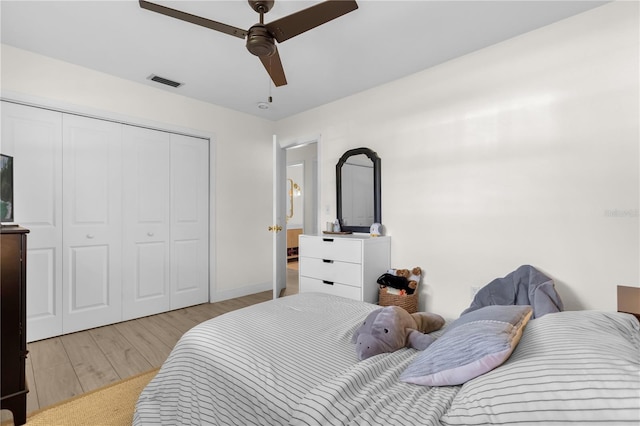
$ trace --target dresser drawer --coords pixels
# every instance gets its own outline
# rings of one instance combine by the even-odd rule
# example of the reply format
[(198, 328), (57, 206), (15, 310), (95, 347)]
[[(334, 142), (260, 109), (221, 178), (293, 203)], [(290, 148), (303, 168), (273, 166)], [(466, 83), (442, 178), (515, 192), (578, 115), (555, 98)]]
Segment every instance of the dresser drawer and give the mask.
[(328, 284), (319, 279), (317, 279), (301, 276), (299, 284), (300, 288), (300, 292), (318, 292), (330, 294), (344, 297), (357, 300), (362, 300), (361, 292), (361, 288), (337, 283)]
[(337, 283), (345, 284), (357, 287), (361, 287), (362, 283), (362, 264), (307, 257), (300, 257), (300, 275), (304, 276)]
[(300, 254), (308, 257), (331, 260), (335, 260), (354, 263), (362, 263), (362, 242), (359, 240), (353, 240), (346, 238), (322, 237), (312, 237), (300, 236), (299, 242), (300, 248)]

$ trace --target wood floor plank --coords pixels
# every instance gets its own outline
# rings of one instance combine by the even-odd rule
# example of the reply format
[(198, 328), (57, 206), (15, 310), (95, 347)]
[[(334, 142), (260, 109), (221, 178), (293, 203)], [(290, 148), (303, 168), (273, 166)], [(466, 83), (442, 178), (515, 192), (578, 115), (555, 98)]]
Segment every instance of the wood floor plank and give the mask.
[(120, 380), (119, 376), (89, 332), (85, 331), (62, 336), (61, 340), (64, 346), (81, 385), (84, 391), (87, 392)]
[(195, 321), (201, 323), (221, 314), (221, 310), (215, 310), (210, 308), (205, 305), (196, 305), (198, 306), (191, 307), (187, 310), (186, 315)]
[(113, 326), (108, 326), (90, 330), (90, 334), (94, 339), (121, 379), (145, 372), (153, 368), (153, 367), (125, 337)]
[(248, 295), (243, 298), (241, 298), (246, 305), (251, 305), (267, 301), (272, 300), (273, 296), (272, 290), (262, 292)]
[(69, 360), (63, 345), (59, 337), (28, 343), (27, 347), (34, 370), (38, 370), (69, 363)]
[(183, 314), (195, 321), (200, 323), (223, 314), (229, 312), (257, 303), (271, 299), (271, 292), (258, 293), (260, 294), (246, 296), (234, 299), (230, 299), (213, 303), (205, 303), (187, 308)]
[(172, 311), (161, 314), (161, 319), (166, 321), (167, 323), (183, 332), (183, 333), (194, 327), (198, 322), (188, 317), (187, 313), (182, 309)]
[(36, 410), (40, 407), (38, 402), (37, 389), (35, 382), (32, 363), (30, 356), (28, 356), (26, 360), (25, 369), (25, 376), (29, 392), (27, 394), (27, 410), (28, 412)]
[(200, 305), (193, 307), (193, 309), (197, 310), (209, 319), (219, 316), (234, 310), (233, 307), (228, 304), (223, 304), (223, 301), (218, 303), (208, 303)]
[(226, 300), (221, 302), (221, 308), (224, 309), (231, 311), (231, 310), (235, 310), (243, 308), (249, 305), (248, 300), (248, 299), (229, 299), (231, 300)]
[(234, 307), (228, 304), (224, 304), (224, 302), (218, 302), (214, 303), (211, 303), (200, 305), (197, 307), (199, 311), (204, 312), (202, 313), (210, 318), (208, 319), (222, 315), (231, 311), (235, 310)]
[(160, 367), (164, 362), (171, 351), (172, 347), (166, 345), (156, 336), (150, 333), (148, 329), (136, 321), (129, 321), (115, 324), (115, 328), (125, 337), (150, 364), (155, 367)]
[(157, 337), (170, 348), (173, 348), (177, 342), (184, 333), (161, 319), (156, 315), (135, 320), (137, 321), (149, 330), (149, 332)]
[(82, 387), (70, 362), (41, 369), (34, 370), (34, 378), (37, 388), (38, 399), (40, 407), (45, 407), (75, 396), (83, 393)]

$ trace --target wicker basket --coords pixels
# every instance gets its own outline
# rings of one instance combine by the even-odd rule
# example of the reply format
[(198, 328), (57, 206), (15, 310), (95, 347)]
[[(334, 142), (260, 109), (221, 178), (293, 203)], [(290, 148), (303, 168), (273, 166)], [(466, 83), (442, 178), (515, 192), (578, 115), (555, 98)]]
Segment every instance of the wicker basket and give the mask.
[(414, 313), (418, 311), (418, 299), (419, 293), (417, 286), (413, 294), (407, 295), (399, 295), (391, 294), (387, 291), (387, 287), (381, 286), (379, 292), (379, 306), (398, 306), (403, 308), (410, 313)]

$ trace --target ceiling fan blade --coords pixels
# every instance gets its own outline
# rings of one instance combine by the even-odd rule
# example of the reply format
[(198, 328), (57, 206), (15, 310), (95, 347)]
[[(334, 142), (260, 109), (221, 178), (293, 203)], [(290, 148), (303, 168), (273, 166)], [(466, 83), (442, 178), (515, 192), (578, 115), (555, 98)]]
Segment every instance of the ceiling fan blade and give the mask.
[(283, 68), (277, 48), (272, 56), (261, 56), (260, 59), (265, 68), (269, 74), (273, 82), (276, 87), (282, 86), (287, 84), (287, 83)]
[(181, 20), (198, 25), (244, 39), (247, 34), (247, 31), (225, 24), (177, 10), (143, 0), (139, 0), (140, 7), (158, 13)]
[(355, 0), (325, 0), (323, 2), (276, 20), (265, 25), (278, 42), (280, 43), (300, 34), (323, 24), (357, 9), (358, 6)]

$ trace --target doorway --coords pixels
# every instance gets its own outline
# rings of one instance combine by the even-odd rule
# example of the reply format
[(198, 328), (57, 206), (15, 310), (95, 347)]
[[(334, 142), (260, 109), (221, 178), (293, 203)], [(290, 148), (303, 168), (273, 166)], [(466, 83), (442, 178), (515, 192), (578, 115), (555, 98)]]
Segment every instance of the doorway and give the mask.
[(286, 163), (287, 167), (286, 178), (286, 215), (287, 249), (286, 288), (283, 295), (297, 294), (299, 289), (298, 284), (298, 235), (303, 234), (315, 234), (318, 229), (318, 181), (317, 177), (318, 169), (317, 159), (318, 155), (317, 142), (313, 142), (294, 146), (286, 148)]

